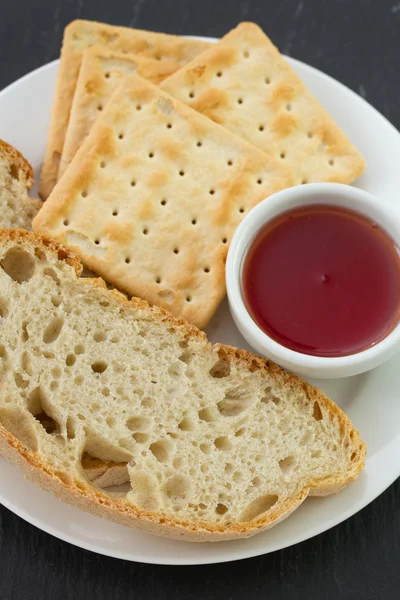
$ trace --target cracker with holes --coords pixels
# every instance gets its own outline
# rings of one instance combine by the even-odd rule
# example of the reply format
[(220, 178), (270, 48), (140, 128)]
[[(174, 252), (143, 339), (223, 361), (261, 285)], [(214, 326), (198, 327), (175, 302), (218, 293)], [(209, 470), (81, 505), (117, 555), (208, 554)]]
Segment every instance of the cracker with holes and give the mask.
[(177, 70), (177, 64), (140, 56), (113, 52), (101, 46), (96, 46), (84, 52), (74, 97), (59, 169), (59, 177), (63, 174), (98, 116), (105, 106), (118, 85), (119, 81), (123, 76), (137, 74), (153, 83), (157, 84)]
[(160, 305), (202, 328), (206, 325), (225, 293), (224, 269), (229, 240), (244, 214), (253, 206), (274, 192), (291, 185), (291, 176), (281, 163), (168, 95), (138, 76), (123, 78), (120, 86), (95, 124), (74, 159), (34, 221), (36, 231), (66, 243), (79, 253), (85, 265), (125, 292), (145, 299), (152, 304)]
[(220, 41), (163, 82), (162, 86), (165, 91), (260, 148), (272, 152), (292, 170), (296, 183), (319, 182), (324, 181), (350, 183), (362, 173), (365, 167), (363, 158), (311, 93), (261, 29), (253, 23), (242, 23)]
[(81, 20), (77, 20), (69, 24), (65, 29), (55, 97), (46, 152), (41, 174), (40, 185), (40, 194), (43, 199), (47, 198), (58, 178), (59, 165), (69, 120), (70, 112), (83, 54), (86, 49), (95, 45), (102, 45), (113, 51), (139, 55), (148, 57), (175, 65), (182, 65), (188, 62), (207, 47), (207, 43), (197, 40), (192, 40), (172, 35), (109, 25), (102, 23)]

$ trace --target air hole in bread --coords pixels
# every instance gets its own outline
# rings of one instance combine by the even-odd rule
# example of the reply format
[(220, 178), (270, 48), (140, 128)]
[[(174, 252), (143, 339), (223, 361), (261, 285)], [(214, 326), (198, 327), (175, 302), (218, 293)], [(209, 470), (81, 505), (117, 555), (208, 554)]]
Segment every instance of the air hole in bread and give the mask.
[(239, 213), (244, 213), (245, 210), (244, 207), (240, 207), (239, 209)]
[(75, 346), (74, 349), (75, 354), (80, 355), (84, 353), (85, 351), (85, 349), (83, 345), (81, 344), (79, 344)]
[(332, 166), (335, 164), (333, 159), (330, 159), (328, 162), (329, 165)]
[(154, 399), (148, 396), (144, 398), (143, 399), (141, 402), (142, 406), (149, 408), (153, 408), (155, 403)]
[(233, 465), (230, 463), (226, 463), (224, 469), (226, 473), (231, 474), (233, 471)]
[(161, 440), (151, 444), (149, 448), (151, 452), (159, 462), (164, 463), (168, 463), (170, 460), (170, 455), (173, 448), (172, 443), (167, 440)]
[(16, 386), (20, 389), (26, 389), (29, 385), (29, 380), (25, 378), (18, 372), (14, 373), (14, 379)]
[(21, 336), (21, 340), (24, 342), (26, 342), (29, 340), (28, 323), (27, 321), (23, 321), (22, 324), (21, 330), (22, 330)]
[(306, 445), (307, 445), (313, 442), (314, 440), (314, 434), (312, 430), (308, 430), (310, 431), (306, 431), (300, 439), (300, 442)]
[(321, 450), (314, 450), (313, 452), (312, 450), (311, 457), (314, 458), (319, 458), (321, 455)]
[(122, 140), (124, 138), (124, 134), (122, 132), (118, 135), (118, 139)]
[(146, 431), (151, 428), (152, 420), (150, 417), (144, 416), (139, 416), (135, 417), (132, 417), (127, 420), (126, 425), (129, 430), (133, 432), (139, 432)]
[(152, 511), (157, 510), (160, 502), (159, 495), (159, 485), (155, 475), (141, 471), (136, 471), (131, 474), (131, 482), (132, 490), (130, 497), (135, 504), (147, 510)]
[(172, 477), (164, 484), (163, 489), (164, 494), (172, 501), (181, 501), (186, 499), (190, 493), (190, 483), (188, 479), (181, 475), (176, 475)]
[(178, 425), (178, 428), (183, 431), (191, 431), (195, 429), (195, 425), (193, 420), (188, 417), (184, 417)]
[(256, 476), (257, 477), (254, 477), (251, 483), (253, 487), (258, 487), (260, 486), (262, 482), (260, 477)]
[(2, 344), (0, 344), (0, 358), (4, 360), (5, 359), (7, 358), (7, 352), (5, 346)]
[(173, 252), (175, 253), (173, 254), (178, 254), (179, 252), (179, 248), (174, 248)]
[(197, 219), (193, 218), (191, 222), (193, 224), (191, 225), (196, 225), (197, 223)]
[(95, 361), (91, 366), (92, 370), (96, 373), (100, 374), (104, 372), (108, 367), (108, 364), (104, 361)]
[(215, 364), (210, 370), (209, 373), (212, 377), (217, 378), (223, 378), (229, 376), (231, 368), (230, 367), (230, 363), (226, 360), (222, 358), (219, 358), (219, 359)]
[(233, 474), (232, 478), (235, 483), (241, 483), (243, 480), (243, 476), (241, 472), (239, 471), (235, 471)]
[(212, 187), (209, 191), (210, 196), (211, 195), (214, 195), (215, 193), (215, 191)]
[(271, 509), (275, 505), (278, 500), (278, 496), (274, 494), (269, 494), (260, 496), (250, 502), (246, 508), (243, 512), (240, 519), (243, 523), (255, 519)]
[(313, 137), (313, 133), (312, 132), (308, 132), (307, 135), (309, 139), (312, 139)]
[(57, 340), (61, 332), (62, 328), (64, 324), (64, 318), (60, 316), (56, 316), (58, 317), (54, 317), (46, 328), (43, 334), (43, 339), (44, 343), (48, 344), (52, 343)]
[(252, 403), (254, 399), (252, 395), (247, 393), (242, 387), (238, 387), (240, 388), (235, 388), (226, 392), (224, 399), (217, 403), (217, 407), (221, 415), (225, 417), (232, 417), (237, 416), (248, 409)]
[(308, 182), (308, 180), (304, 178), (301, 180), (301, 184), (307, 184)]
[(218, 416), (216, 413), (215, 409), (212, 407), (208, 407), (199, 411), (198, 414), (199, 419), (205, 422), (212, 422), (216, 420), (217, 420)]
[(14, 163), (13, 162), (10, 166), (10, 173), (13, 178), (17, 180), (19, 180), (19, 166)]
[(167, 123), (167, 128), (170, 129), (172, 128), (172, 124), (171, 123)]
[(51, 408), (47, 398), (40, 386), (39, 386), (30, 393), (27, 400), (27, 409), (32, 415), (42, 426), (48, 434), (56, 434), (60, 433), (60, 425), (54, 418), (51, 413)]
[(186, 296), (186, 301), (189, 302), (191, 302), (192, 301), (192, 297), (189, 295)]
[(0, 264), (2, 268), (9, 277), (20, 284), (31, 279), (35, 271), (36, 262), (31, 253), (19, 247), (13, 247), (8, 250), (5, 255)]
[(4, 298), (0, 298), (0, 316), (3, 320), (4, 319), (7, 317), (9, 309), (9, 304), (8, 300)]
[(139, 104), (136, 105), (136, 110), (140, 111), (142, 108), (143, 107)]
[[(106, 418), (106, 422), (107, 426), (111, 428), (115, 426), (116, 424), (116, 420), (115, 418), (110, 416)], [(110, 392), (109, 391), (107, 388), (108, 392), (108, 394), (105, 394), (108, 396)]]
[(97, 110), (100, 111), (104, 110), (103, 109), (103, 105), (102, 104), (98, 104), (97, 106)]
[(296, 459), (294, 455), (290, 455), (279, 461), (279, 466), (284, 476), (289, 476), (292, 471), (296, 463)]
[(243, 99), (242, 98), (238, 98), (237, 103), (239, 104), (243, 104)]
[(164, 206), (167, 204), (167, 200), (166, 199), (162, 199), (160, 203), (163, 207)]
[(228, 240), (227, 239), (225, 236), (224, 238), (221, 239), (223, 240), (221, 240), (223, 244), (226, 244)]
[(227, 436), (220, 436), (214, 440), (214, 445), (215, 443), (216, 448), (222, 451), (227, 451), (231, 450), (233, 446), (231, 441), (230, 440)]
[(358, 453), (354, 452), (351, 454), (351, 461), (354, 461), (355, 457), (356, 459), (357, 454)]
[(173, 468), (178, 469), (182, 466), (182, 459), (179, 457), (177, 457), (173, 459), (172, 464)]
[(148, 158), (153, 158), (154, 157), (154, 153), (153, 152), (149, 152), (148, 156), (150, 157)]
[(132, 437), (137, 443), (142, 444), (146, 443), (147, 442), (149, 438), (148, 434), (140, 432), (136, 432), (132, 434)]
[(318, 402), (314, 402), (313, 409), (313, 416), (316, 421), (319, 421), (323, 419), (322, 411)]
[(285, 159), (286, 155), (286, 154), (285, 152), (281, 152), (280, 154), (280, 158), (283, 159)]
[(227, 506), (221, 503), (219, 503), (216, 508), (216, 513), (219, 515), (223, 515), (229, 511), (227, 510), (229, 510)]
[(66, 428), (67, 438), (70, 439), (75, 439), (76, 433), (76, 424), (75, 419), (71, 416), (70, 415), (67, 419), (66, 424)]
[(286, 109), (288, 112), (292, 111), (292, 106), (290, 103), (286, 105)]
[(21, 359), (21, 367), (25, 372), (28, 376), (32, 376), (33, 372), (32, 365), (31, 356), (29, 352), (25, 350), (22, 354)]
[(212, 449), (210, 445), (206, 443), (202, 443), (201, 445), (200, 443), (200, 450), (205, 454), (210, 454), (212, 453)]
[(62, 297), (57, 295), (52, 295), (51, 298), (51, 303), (52, 303), (54, 307), (58, 308), (61, 305), (62, 301)]
[[(129, 481), (129, 475), (126, 461), (116, 461), (105, 459), (101, 457), (92, 456), (89, 452), (85, 451), (82, 455), (81, 464), (86, 477), (91, 484), (101, 489), (108, 494), (112, 496), (125, 496), (130, 491), (131, 487)], [(125, 486), (119, 489), (118, 486)]]
[(107, 337), (107, 336), (106, 332), (102, 331), (96, 331), (93, 336), (94, 341), (99, 343), (102, 342), (106, 341)]
[(60, 285), (60, 281), (55, 271), (51, 268), (45, 268), (43, 272), (45, 273), (43, 274), (49, 277), (58, 285)]
[(101, 392), (104, 397), (109, 397), (110, 395), (110, 389), (106, 387), (104, 388), (103, 388)]
[(264, 125), (259, 125), (258, 129), (259, 129), (260, 132), (264, 131)]
[(239, 429), (235, 432), (235, 436), (237, 437), (240, 437), (244, 435), (246, 431), (246, 429), (247, 428), (243, 427)]
[(184, 176), (185, 174), (184, 170), (180, 170), (179, 173), (180, 176)]
[(69, 220), (68, 219), (64, 219), (63, 221), (63, 225), (66, 226), (70, 225), (69, 224)]
[(192, 98), (194, 98), (195, 97), (195, 93), (192, 91), (189, 92), (189, 97)]

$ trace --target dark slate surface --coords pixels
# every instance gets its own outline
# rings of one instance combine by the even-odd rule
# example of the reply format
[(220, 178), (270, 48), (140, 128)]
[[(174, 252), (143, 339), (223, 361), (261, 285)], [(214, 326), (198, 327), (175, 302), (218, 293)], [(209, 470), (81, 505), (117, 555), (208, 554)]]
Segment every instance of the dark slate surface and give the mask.
[[(175, 568), (135, 564), (107, 558), (78, 549), (59, 541), (27, 524), (0, 506), (0, 600), (90, 599), (94, 598), (137, 599), (248, 599), (252, 598), (330, 600), (346, 599), (388, 600), (400, 598), (400, 479), (378, 499), (360, 513), (336, 528), (297, 546), (263, 557), (223, 565)], [(58, 57), (63, 28), (70, 20), (78, 17), (174, 33), (220, 36), (242, 20), (254, 20), (264, 28), (282, 51), (327, 72), (363, 96), (396, 126), (400, 127), (400, 2), (391, 0), (113, 0), (0, 0), (0, 89), (26, 73)]]

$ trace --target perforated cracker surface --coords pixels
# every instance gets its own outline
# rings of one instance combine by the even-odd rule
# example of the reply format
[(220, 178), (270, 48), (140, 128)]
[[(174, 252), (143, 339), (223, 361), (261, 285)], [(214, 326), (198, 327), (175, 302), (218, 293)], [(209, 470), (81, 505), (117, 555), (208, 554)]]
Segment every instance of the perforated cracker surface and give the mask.
[(176, 71), (179, 67), (176, 63), (148, 58), (137, 55), (132, 55), (109, 51), (105, 47), (95, 46), (84, 52), (74, 97), (65, 141), (59, 169), (59, 177), (62, 175), (95, 121), (106, 105), (118, 85), (119, 81), (123, 76), (137, 74), (155, 84), (159, 84), (162, 80)]
[(349, 183), (361, 174), (365, 167), (364, 160), (324, 109), (313, 96), (261, 29), (253, 23), (242, 23), (211, 48), (207, 50), (162, 83), (164, 90), (263, 150), (273, 152), (278, 159), (292, 170), (296, 183), (327, 181)]
[(217, 307), (225, 292), (224, 268), (228, 245), (236, 226), (250, 208), (272, 193), (290, 185), (292, 181), (285, 167), (279, 162), (171, 97), (138, 76), (124, 78), (119, 88), (94, 126), (66, 172), (34, 221), (35, 230), (69, 244), (79, 252), (85, 265), (122, 290), (169, 309), (173, 314), (183, 316), (200, 327), (205, 326)]
[(173, 35), (110, 25), (87, 20), (75, 20), (65, 28), (58, 76), (47, 147), (41, 173), (39, 193), (44, 200), (48, 197), (56, 182), (75, 89), (83, 54), (86, 49), (95, 45), (101, 45), (106, 47), (110, 50), (131, 54), (138, 54), (162, 61), (170, 61), (182, 65), (188, 62), (209, 45), (205, 42), (188, 39)]

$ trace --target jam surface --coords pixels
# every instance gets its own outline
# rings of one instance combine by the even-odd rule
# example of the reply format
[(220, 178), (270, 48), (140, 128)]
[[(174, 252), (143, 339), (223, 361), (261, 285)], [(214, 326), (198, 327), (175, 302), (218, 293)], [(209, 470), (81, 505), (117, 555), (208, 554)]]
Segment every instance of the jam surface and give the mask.
[(346, 356), (368, 348), (385, 337), (397, 324), (400, 314), (400, 264), (399, 253), (393, 241), (385, 231), (366, 217), (354, 211), (322, 204), (293, 209), (282, 214), (268, 223), (259, 233), (249, 250), (244, 262), (242, 274), (242, 287), (245, 303), (253, 319), (264, 332), (287, 348), (306, 354), (328, 357)]

